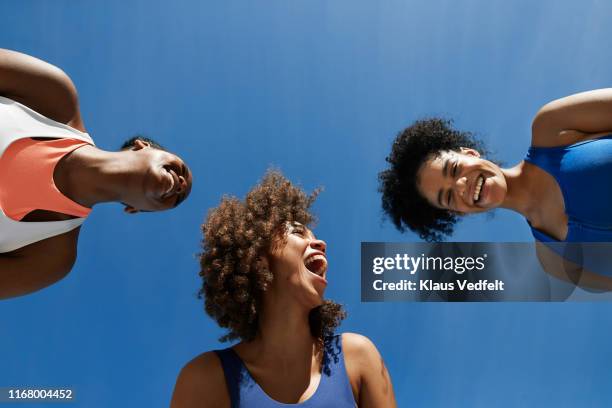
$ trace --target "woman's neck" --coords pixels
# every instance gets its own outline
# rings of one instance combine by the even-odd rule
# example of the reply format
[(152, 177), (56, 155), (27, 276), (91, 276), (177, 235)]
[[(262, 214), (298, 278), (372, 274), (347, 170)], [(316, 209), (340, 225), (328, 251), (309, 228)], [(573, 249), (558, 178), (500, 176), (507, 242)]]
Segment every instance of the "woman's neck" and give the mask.
[(541, 199), (542, 190), (538, 189), (538, 184), (529, 170), (525, 165), (525, 161), (522, 161), (512, 168), (502, 169), (507, 185), (507, 194), (501, 207), (515, 211), (519, 213), (529, 220), (531, 219)]
[(118, 156), (119, 152), (108, 152), (92, 146), (83, 146), (75, 151), (60, 162), (54, 174), (54, 178), (57, 188), (65, 195), (74, 201), (84, 206), (89, 207), (102, 202), (122, 202), (122, 192), (129, 183), (130, 174), (129, 170), (130, 164), (125, 155)]
[(290, 359), (294, 356), (303, 356), (305, 352), (311, 353), (316, 342), (310, 331), (309, 318), (309, 311), (295, 304), (291, 305), (264, 305), (260, 318), (258, 338), (262, 348), (268, 353)]
[(258, 332), (255, 338), (250, 342), (241, 344), (239, 348), (244, 351), (244, 357), (251, 361), (255, 360), (264, 365), (273, 365), (281, 369), (285, 368), (289, 370), (317, 366), (319, 361), (320, 346), (316, 338), (312, 336), (309, 323), (309, 310), (298, 304), (292, 299), (280, 299), (267, 295), (258, 319), (259, 323)]

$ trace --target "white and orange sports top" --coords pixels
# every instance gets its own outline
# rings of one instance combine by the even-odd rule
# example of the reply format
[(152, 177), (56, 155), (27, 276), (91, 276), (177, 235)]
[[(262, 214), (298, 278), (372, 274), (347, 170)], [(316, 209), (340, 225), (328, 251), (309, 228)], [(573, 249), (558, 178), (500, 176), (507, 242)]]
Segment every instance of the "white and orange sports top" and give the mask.
[[(90, 136), (71, 127), (48, 118), (17, 102), (0, 96), (0, 253), (5, 253), (48, 238), (65, 233), (80, 226), (91, 209), (83, 207), (61, 194), (53, 182), (53, 169), (62, 157), (82, 146), (94, 144)], [(73, 215), (79, 218), (60, 221), (36, 222), (25, 222), (19, 221), (29, 212), (36, 209), (52, 211)], [(31, 138), (45, 138), (48, 140), (36, 140)]]

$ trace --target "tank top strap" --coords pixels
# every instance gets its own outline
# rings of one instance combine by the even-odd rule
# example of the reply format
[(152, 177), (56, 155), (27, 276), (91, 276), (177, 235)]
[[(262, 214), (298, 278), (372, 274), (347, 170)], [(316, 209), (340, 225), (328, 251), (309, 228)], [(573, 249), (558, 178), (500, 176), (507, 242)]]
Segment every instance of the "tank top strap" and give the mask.
[(82, 132), (67, 125), (46, 117), (24, 105), (5, 97), (0, 96), (0, 131), (0, 156), (13, 141), (24, 138), (35, 137), (60, 138), (69, 138), (78, 139), (89, 143), (93, 145), (94, 143), (92, 139), (88, 133)]
[(550, 174), (559, 182), (559, 171), (561, 160), (563, 156), (563, 153), (566, 148), (565, 146), (553, 147), (540, 147), (530, 146), (526, 156), (524, 160), (542, 169)]
[(233, 350), (232, 348), (225, 348), (227, 349), (217, 350), (214, 351), (220, 360), (223, 369), (230, 398), (232, 408), (240, 407), (240, 391), (241, 385), (244, 381), (245, 373), (245, 368), (243, 362)]
[[(553, 147), (540, 147), (530, 146), (524, 160), (529, 163), (541, 169), (551, 175), (555, 180), (559, 186), (563, 194), (563, 189), (562, 179), (560, 176), (560, 166), (563, 153), (566, 148), (565, 146)], [(541, 242), (556, 242), (558, 241), (545, 233), (534, 228), (527, 219), (527, 222), (535, 239)]]
[(530, 146), (524, 160), (539, 167), (554, 176), (559, 183), (561, 163), (565, 154), (582, 146), (585, 145), (606, 139), (612, 139), (612, 134), (608, 134), (594, 139), (588, 139), (569, 145), (545, 147)]
[(321, 382), (317, 391), (321, 401), (337, 401), (337, 407), (355, 407), (354, 397), (345, 364), (345, 358), (342, 347), (342, 335), (334, 335), (325, 339), (321, 376)]

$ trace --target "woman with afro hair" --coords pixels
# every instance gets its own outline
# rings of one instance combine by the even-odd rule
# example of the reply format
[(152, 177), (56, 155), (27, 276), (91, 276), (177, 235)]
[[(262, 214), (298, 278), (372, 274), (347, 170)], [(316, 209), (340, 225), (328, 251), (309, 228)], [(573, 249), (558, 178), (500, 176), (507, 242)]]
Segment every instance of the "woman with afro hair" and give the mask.
[(172, 408), (211, 407), (255, 407), (259, 408), (295, 406), (308, 407), (395, 407), (391, 381), (382, 359), (375, 346), (366, 337), (349, 333), (334, 336), (334, 331), (346, 315), (341, 306), (324, 298), (328, 274), (325, 242), (316, 238), (308, 226), (314, 221), (309, 209), (317, 194), (308, 195), (275, 171), (270, 171), (247, 195), (245, 201), (225, 196), (218, 207), (210, 211), (203, 227), (204, 241), (200, 260), (203, 283), (200, 293), (204, 298), (206, 312), (222, 327), (228, 329), (221, 341), (239, 340), (232, 347), (205, 353), (195, 358), (182, 369), (177, 380), (172, 401)]
[(387, 160), (391, 167), (379, 174), (383, 208), (398, 229), (402, 231), (407, 227), (427, 241), (438, 241), (451, 234), (455, 224), (461, 215), (487, 211), (497, 208), (508, 208), (521, 214), (528, 222), (537, 241), (544, 242), (612, 242), (612, 190), (609, 183), (612, 178), (612, 89), (601, 89), (576, 94), (553, 101), (543, 106), (533, 119), (531, 145), (525, 159), (512, 167), (504, 168), (485, 158), (483, 146), (469, 133), (453, 129), (450, 121), (437, 118), (417, 121), (398, 135)]

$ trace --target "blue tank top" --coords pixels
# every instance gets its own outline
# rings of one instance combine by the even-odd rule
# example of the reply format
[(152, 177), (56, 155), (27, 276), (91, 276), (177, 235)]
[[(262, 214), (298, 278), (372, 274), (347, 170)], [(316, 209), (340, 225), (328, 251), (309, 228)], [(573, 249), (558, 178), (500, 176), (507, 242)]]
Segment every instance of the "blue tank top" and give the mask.
[[(537, 166), (552, 175), (559, 185), (565, 202), (565, 210), (568, 217), (568, 231), (565, 242), (612, 242), (612, 134), (600, 138), (581, 142), (567, 146), (551, 147), (530, 147), (525, 161)], [(531, 228), (533, 235), (537, 240), (545, 242), (554, 242), (558, 240), (538, 230)]]
[(297, 404), (288, 404), (277, 402), (267, 395), (251, 376), (245, 365), (236, 353), (230, 348), (215, 351), (221, 361), (231, 401), (232, 408), (273, 408), (293, 406), (303, 408), (318, 408), (322, 407), (345, 408), (354, 408), (356, 405), (345, 366), (340, 334), (325, 340), (321, 377), (317, 390), (308, 400)]

